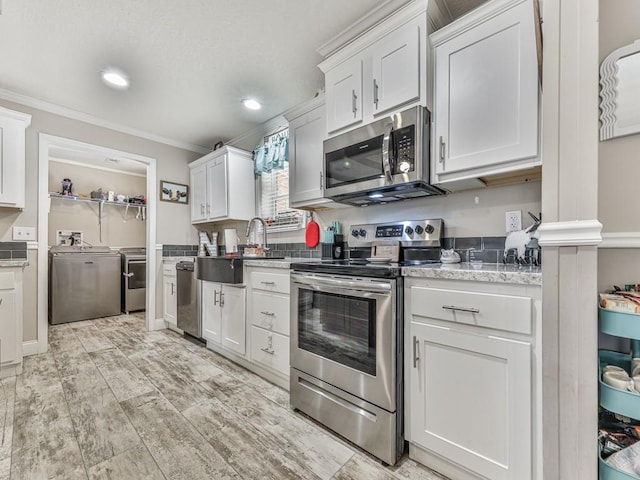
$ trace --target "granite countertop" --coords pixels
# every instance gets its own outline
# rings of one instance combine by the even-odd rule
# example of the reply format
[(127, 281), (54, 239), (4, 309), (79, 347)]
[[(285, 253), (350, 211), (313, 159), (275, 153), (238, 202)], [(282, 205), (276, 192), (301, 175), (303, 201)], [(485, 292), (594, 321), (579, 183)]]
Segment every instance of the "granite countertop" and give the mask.
[(461, 263), (457, 264), (437, 264), (418, 266), (402, 267), (402, 274), (406, 277), (414, 277), (448, 279), (504, 283), (538, 285), (542, 285), (542, 267), (511, 265), (513, 264), (497, 264), (485, 263), (481, 264)]
[(0, 260), (0, 268), (5, 267), (25, 267), (29, 265), (29, 262), (25, 259), (23, 260), (13, 259), (11, 260)]
[(244, 258), (244, 265), (254, 267), (267, 267), (285, 269), (289, 269), (292, 263), (305, 262), (316, 262), (322, 260), (319, 258), (300, 258), (286, 257), (283, 259), (262, 259), (258, 258), (252, 259)]
[(162, 257), (162, 262), (163, 264), (167, 264), (176, 263), (182, 261), (191, 261), (195, 262), (196, 257), (192, 256), (164, 256), (166, 257)]

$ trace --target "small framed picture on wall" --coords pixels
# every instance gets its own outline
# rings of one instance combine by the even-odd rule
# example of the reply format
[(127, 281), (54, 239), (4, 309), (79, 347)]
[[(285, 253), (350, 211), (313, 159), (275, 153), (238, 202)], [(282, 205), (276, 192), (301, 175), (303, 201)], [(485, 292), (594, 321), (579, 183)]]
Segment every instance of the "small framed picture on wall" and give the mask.
[(172, 182), (161, 180), (160, 183), (160, 200), (170, 202), (184, 204), (189, 204), (189, 186)]

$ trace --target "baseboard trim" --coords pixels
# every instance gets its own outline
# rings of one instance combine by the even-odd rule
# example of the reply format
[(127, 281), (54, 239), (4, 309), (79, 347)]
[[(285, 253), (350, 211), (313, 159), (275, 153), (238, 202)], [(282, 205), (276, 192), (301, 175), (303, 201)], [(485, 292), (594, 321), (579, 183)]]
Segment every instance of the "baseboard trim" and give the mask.
[(26, 341), (22, 343), (23, 356), (28, 356), (35, 355), (40, 353), (39, 350), (38, 341), (36, 340), (29, 340), (31, 341)]
[(158, 318), (151, 322), (150, 329), (151, 331), (162, 330), (167, 328), (167, 323), (165, 322), (163, 318)]

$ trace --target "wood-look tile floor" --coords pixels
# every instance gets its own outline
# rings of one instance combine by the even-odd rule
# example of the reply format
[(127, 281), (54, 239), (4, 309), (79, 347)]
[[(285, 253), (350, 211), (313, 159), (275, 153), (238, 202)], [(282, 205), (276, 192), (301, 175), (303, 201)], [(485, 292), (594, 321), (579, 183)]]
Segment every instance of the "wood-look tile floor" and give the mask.
[(0, 381), (0, 480), (79, 479), (234, 479), (439, 480), (444, 478), (404, 457), (395, 467), (384, 467), (376, 460), (290, 408), (288, 393), (209, 350), (191, 343), (171, 331), (145, 332), (143, 316), (133, 314), (49, 327), (49, 353), (25, 358), (23, 374)]

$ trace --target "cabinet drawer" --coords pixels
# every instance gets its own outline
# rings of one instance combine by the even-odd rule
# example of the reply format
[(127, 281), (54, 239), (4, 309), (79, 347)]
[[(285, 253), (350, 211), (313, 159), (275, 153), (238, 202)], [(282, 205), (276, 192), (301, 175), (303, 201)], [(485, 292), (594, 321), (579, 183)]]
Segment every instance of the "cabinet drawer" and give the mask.
[(281, 274), (269, 272), (257, 271), (251, 273), (250, 280), (252, 288), (273, 292), (277, 292), (289, 294), (290, 290), (290, 279), (289, 274)]
[(15, 287), (15, 276), (13, 272), (0, 272), (0, 290), (13, 290)]
[(290, 300), (289, 296), (274, 294), (258, 291), (252, 291), (252, 314), (251, 323), (260, 327), (280, 333), (288, 336), (290, 329)]
[(531, 334), (532, 298), (492, 293), (472, 292), (434, 288), (420, 287), (411, 287), (411, 314), (420, 317), (424, 317), (526, 334)]
[(251, 339), (252, 361), (289, 377), (289, 337), (268, 331), (252, 325), (251, 330)]

